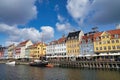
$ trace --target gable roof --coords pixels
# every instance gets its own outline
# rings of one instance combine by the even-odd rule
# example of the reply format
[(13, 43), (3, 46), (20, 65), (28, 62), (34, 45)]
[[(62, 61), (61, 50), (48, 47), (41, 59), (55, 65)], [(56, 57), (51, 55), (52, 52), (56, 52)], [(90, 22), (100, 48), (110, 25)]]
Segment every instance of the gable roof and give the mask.
[[(114, 35), (117, 34), (119, 35), (119, 39), (120, 37), (120, 29), (116, 29), (114, 30), (104, 31), (108, 33), (113, 37), (110, 38), (114, 38)], [(101, 34), (104, 32), (98, 32), (94, 34), (94, 38), (101, 36)]]
[(75, 36), (79, 37), (79, 33), (82, 31), (77, 31), (73, 32), (70, 32), (67, 37), (68, 40), (68, 37), (75, 37)]
[(82, 40), (83, 38), (87, 43), (89, 38), (90, 39), (93, 41), (94, 37), (94, 34), (88, 34), (90, 35), (86, 35), (82, 36)]
[(25, 40), (27, 41), (24, 41), (18, 44), (18, 46), (25, 46), (29, 40)]
[(66, 39), (67, 38), (63, 37), (59, 39), (58, 40), (58, 44), (64, 43)]

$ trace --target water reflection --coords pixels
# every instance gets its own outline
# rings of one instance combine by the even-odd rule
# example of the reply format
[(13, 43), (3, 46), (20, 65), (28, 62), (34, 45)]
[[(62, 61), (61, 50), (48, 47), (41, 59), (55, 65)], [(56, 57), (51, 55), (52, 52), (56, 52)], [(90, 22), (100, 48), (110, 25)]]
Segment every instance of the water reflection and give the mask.
[(119, 80), (120, 78), (120, 73), (119, 71), (115, 71), (101, 70), (96, 70), (82, 69), (78, 69), (62, 68), (46, 68), (32, 67), (24, 65), (10, 66), (8, 66), (4, 64), (0, 64), (0, 80)]

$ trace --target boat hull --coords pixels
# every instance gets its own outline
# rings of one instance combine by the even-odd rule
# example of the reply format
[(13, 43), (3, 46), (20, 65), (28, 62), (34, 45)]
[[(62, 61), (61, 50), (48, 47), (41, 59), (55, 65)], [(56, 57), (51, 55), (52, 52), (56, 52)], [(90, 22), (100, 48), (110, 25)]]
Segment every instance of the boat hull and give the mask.
[(47, 64), (48, 66), (48, 62), (38, 62), (40, 63), (34, 62), (29, 63), (30, 66), (39, 67), (46, 67)]
[(14, 61), (10, 62), (8, 62), (5, 64), (11, 65), (15, 65), (16, 62)]

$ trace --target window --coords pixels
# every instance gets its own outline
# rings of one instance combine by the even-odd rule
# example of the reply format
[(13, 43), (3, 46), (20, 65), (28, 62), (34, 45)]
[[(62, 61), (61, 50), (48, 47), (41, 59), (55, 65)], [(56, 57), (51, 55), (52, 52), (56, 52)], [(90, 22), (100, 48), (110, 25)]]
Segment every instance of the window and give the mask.
[(102, 47), (100, 47), (100, 50), (102, 50)]
[(85, 43), (85, 40), (83, 38), (82, 43)]
[(96, 47), (96, 50), (98, 50), (98, 47)]
[(113, 49), (115, 49), (115, 46), (112, 46)]
[(100, 42), (96, 42), (96, 45), (100, 44), (98, 43)]
[(118, 34), (115, 34), (114, 37), (117, 38), (119, 37)]
[(110, 44), (110, 41), (107, 41), (108, 44)]
[(73, 39), (74, 39), (74, 37), (70, 38)]
[(106, 41), (103, 41), (103, 44), (106, 44)]
[(77, 37), (78, 36), (75, 36), (75, 40)]
[(109, 38), (109, 36), (105, 36), (108, 38)]
[(112, 47), (108, 46), (108, 50), (112, 49), (110, 48)]
[(117, 49), (120, 49), (120, 45), (117, 45)]
[(104, 47), (104, 50), (106, 50), (106, 47)]
[(112, 40), (112, 43), (114, 43), (114, 40)]
[(116, 40), (116, 43), (119, 43), (119, 40)]
[(96, 40), (99, 40), (99, 37), (96, 37)]
[(70, 40), (70, 37), (68, 37), (68, 40)]
[(102, 36), (103, 40), (105, 37), (106, 36)]
[(88, 39), (88, 42), (91, 42), (91, 39)]
[(101, 42), (98, 43), (101, 44)]

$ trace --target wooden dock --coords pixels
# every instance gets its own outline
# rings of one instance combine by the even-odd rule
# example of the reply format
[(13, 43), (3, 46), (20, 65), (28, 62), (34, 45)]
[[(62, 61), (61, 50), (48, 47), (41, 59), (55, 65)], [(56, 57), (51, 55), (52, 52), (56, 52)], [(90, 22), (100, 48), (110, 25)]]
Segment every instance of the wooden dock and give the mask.
[(66, 67), (79, 68), (89, 68), (102, 69), (102, 68), (105, 69), (120, 69), (120, 62), (114, 61), (110, 62), (112, 61), (49, 61), (50, 63), (56, 66), (62, 67)]

